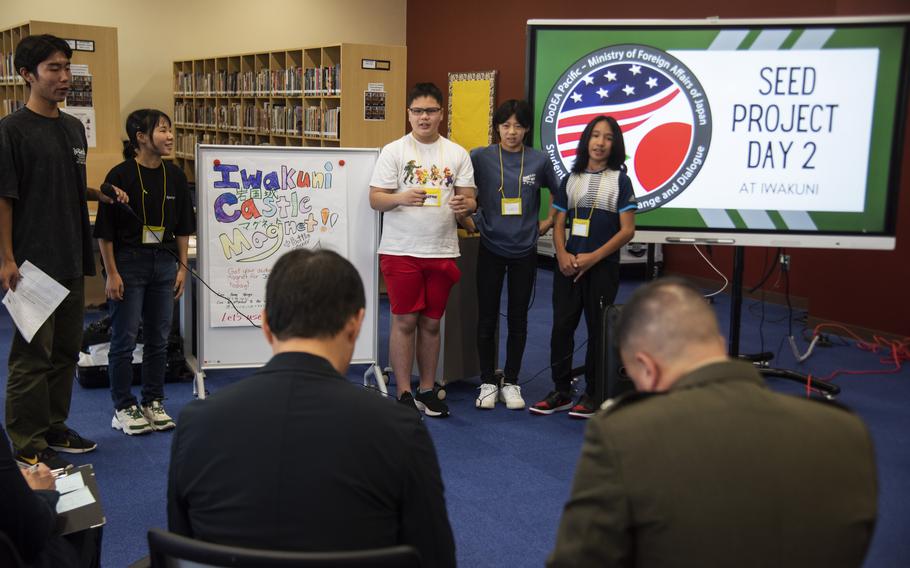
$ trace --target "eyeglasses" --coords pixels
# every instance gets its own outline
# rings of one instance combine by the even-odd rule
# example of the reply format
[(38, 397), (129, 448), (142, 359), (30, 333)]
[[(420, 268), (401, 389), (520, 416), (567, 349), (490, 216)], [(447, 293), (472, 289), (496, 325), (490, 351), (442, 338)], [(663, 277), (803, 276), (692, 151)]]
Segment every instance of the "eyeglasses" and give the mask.
[(408, 109), (411, 114), (418, 117), (424, 114), (428, 116), (434, 116), (442, 110), (440, 107), (435, 107), (431, 108), (410, 108)]

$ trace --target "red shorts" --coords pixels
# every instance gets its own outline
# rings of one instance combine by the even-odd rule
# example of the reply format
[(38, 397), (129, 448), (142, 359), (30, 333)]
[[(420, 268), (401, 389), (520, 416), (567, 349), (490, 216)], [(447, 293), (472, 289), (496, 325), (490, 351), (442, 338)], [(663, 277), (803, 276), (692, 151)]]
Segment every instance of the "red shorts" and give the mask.
[(459, 281), (461, 274), (453, 258), (423, 258), (380, 254), (380, 269), (385, 281), (392, 313), (398, 315), (418, 313), (433, 319), (440, 319), (444, 313), (451, 288)]

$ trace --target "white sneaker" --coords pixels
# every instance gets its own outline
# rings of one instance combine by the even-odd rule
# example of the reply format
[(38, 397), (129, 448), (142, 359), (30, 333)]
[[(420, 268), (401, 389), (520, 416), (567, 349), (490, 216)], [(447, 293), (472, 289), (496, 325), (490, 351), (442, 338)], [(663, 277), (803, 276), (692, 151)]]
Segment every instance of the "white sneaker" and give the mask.
[(132, 435), (143, 434), (149, 432), (153, 429), (151, 425), (136, 405), (133, 405), (128, 408), (116, 411), (112, 419), (111, 427), (115, 429), (123, 431), (126, 435)]
[(143, 415), (152, 428), (157, 431), (162, 431), (172, 429), (176, 427), (174, 420), (166, 413), (161, 401), (156, 400), (147, 405), (141, 405), (141, 411)]
[(480, 392), (475, 402), (475, 406), (479, 409), (494, 409), (498, 393), (498, 388), (495, 384), (483, 383), (479, 388)]
[(525, 402), (521, 395), (521, 387), (515, 384), (505, 383), (499, 390), (500, 399), (505, 403), (508, 409), (513, 410), (522, 410), (525, 406)]

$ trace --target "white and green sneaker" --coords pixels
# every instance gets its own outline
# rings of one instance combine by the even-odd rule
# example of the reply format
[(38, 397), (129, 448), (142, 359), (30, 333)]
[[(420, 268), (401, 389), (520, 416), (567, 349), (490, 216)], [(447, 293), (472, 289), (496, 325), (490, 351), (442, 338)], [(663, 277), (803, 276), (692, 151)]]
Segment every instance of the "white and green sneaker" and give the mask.
[(143, 415), (136, 404), (124, 409), (116, 410), (111, 425), (112, 428), (123, 431), (126, 435), (134, 435), (147, 433), (152, 431), (153, 427)]
[(175, 421), (167, 414), (161, 402), (156, 400), (147, 405), (142, 404), (141, 411), (144, 417), (154, 430), (161, 431), (172, 429), (176, 427)]

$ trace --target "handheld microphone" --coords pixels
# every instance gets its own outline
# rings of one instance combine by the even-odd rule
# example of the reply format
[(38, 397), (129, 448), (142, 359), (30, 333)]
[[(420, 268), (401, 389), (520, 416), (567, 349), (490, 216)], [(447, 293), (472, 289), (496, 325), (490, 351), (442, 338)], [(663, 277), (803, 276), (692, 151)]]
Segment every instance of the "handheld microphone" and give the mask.
[(116, 203), (117, 201), (117, 195), (111, 183), (105, 182), (100, 185), (100, 190), (102, 194), (111, 199)]
[(112, 201), (111, 205), (120, 207), (142, 223), (142, 221), (131, 207), (126, 203), (120, 202), (114, 189), (113, 185), (108, 182), (105, 182), (100, 185), (100, 190), (103, 195), (111, 199)]

